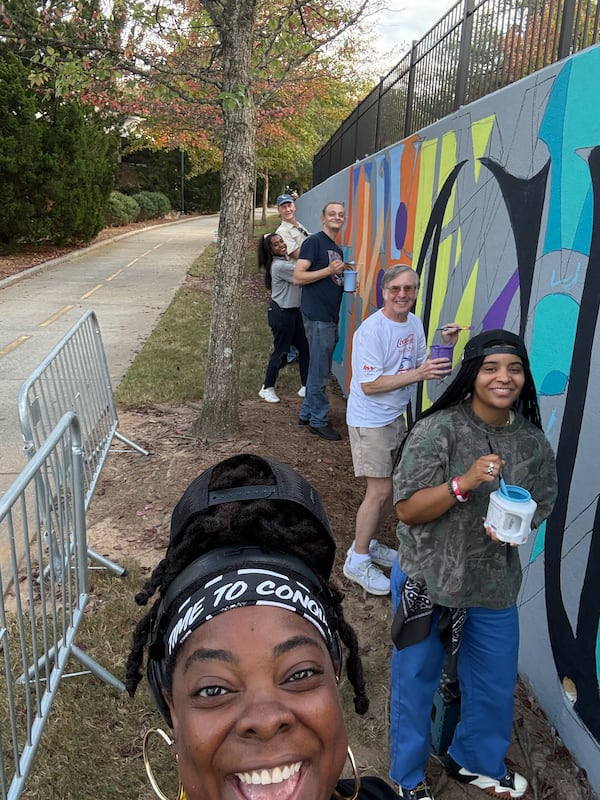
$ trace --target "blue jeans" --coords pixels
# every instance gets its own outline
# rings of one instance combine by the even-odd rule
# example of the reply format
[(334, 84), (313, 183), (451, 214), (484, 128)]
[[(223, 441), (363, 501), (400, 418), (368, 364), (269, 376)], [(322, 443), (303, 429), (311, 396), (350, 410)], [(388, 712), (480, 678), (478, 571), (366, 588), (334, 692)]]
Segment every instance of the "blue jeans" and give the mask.
[[(478, 607), (467, 608), (458, 660), (458, 675), (461, 691), (461, 718), (448, 751), (454, 760), (469, 771), (495, 778), (503, 777), (506, 771), (504, 759), (511, 741), (515, 687), (517, 675), (519, 632), (517, 606), (497, 610)], [(391, 756), (390, 777), (398, 784), (410, 789), (423, 780), (430, 752), (431, 709), (445, 659), (445, 653), (439, 638), (434, 617), (431, 633), (424, 641), (400, 650), (393, 649), (391, 667), (390, 746)], [(398, 604), (406, 576), (396, 562), (392, 568), (391, 585), (394, 613)]]
[(309, 346), (310, 359), (306, 387), (306, 394), (299, 413), (299, 418), (307, 420), (312, 427), (321, 427), (328, 424), (329, 401), (327, 395), (327, 386), (332, 365), (333, 353), (338, 340), (338, 327), (337, 323), (310, 320), (303, 314), (304, 326)]

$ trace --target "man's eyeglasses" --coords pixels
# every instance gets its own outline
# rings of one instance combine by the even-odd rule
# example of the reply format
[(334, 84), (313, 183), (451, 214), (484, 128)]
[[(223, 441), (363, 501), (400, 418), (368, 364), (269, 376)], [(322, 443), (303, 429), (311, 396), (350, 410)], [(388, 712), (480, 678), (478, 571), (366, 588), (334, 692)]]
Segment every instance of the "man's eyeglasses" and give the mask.
[(417, 287), (413, 286), (404, 286), (398, 287), (396, 286), (392, 287), (388, 286), (384, 288), (392, 295), (396, 295), (403, 291), (406, 295), (417, 294)]

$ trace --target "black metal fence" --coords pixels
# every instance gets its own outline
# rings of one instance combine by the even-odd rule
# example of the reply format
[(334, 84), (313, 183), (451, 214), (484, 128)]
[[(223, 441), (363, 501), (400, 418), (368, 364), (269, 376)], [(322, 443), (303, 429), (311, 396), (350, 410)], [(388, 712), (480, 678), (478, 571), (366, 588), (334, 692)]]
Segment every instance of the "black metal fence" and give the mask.
[(354, 110), (316, 155), (313, 162), (313, 186), (356, 161), (399, 141), (469, 103), (563, 58), (597, 43), (599, 39), (600, 7), (598, 0), (459, 0), (423, 38), (414, 42), (411, 49)]

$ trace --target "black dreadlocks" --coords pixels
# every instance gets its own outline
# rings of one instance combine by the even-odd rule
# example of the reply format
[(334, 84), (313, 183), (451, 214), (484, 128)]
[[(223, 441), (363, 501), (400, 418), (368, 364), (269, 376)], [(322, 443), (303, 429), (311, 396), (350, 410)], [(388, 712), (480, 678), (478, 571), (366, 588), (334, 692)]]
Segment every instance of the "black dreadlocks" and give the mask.
[[(141, 679), (145, 648), (158, 605), (173, 580), (193, 561), (208, 551), (228, 545), (251, 545), (267, 547), (294, 555), (310, 565), (331, 601), (324, 611), (347, 648), (346, 671), (350, 682), (354, 689), (354, 705), (357, 713), (365, 714), (369, 705), (356, 633), (344, 617), (342, 606), (343, 595), (337, 587), (314, 568), (315, 556), (315, 524), (311, 514), (296, 503), (262, 499), (225, 503), (211, 507), (196, 516), (168, 548), (165, 555), (135, 598), (139, 606), (146, 606), (158, 589), (159, 595), (151, 609), (138, 623), (134, 631), (132, 648), (126, 664), (126, 689), (133, 696)], [(217, 465), (213, 471), (210, 487), (211, 491), (226, 489), (238, 486), (271, 485), (275, 482), (266, 462), (246, 455), (237, 464), (231, 460), (223, 465)], [(167, 674), (167, 691), (171, 690), (172, 674)]]

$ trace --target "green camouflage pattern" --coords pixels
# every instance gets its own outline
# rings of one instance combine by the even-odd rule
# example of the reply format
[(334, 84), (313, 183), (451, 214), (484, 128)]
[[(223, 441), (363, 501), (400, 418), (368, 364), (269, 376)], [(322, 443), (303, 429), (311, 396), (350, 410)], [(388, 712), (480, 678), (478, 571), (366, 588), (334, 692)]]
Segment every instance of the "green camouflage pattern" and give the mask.
[[(418, 490), (446, 483), (451, 477), (463, 475), (477, 458), (490, 452), (488, 437), (494, 451), (504, 460), (503, 475), (505, 482), (527, 488), (538, 505), (532, 525), (537, 528), (550, 513), (556, 499), (557, 483), (554, 453), (543, 432), (517, 413), (510, 425), (492, 427), (474, 415), (469, 400), (441, 411), (416, 423), (408, 437), (401, 460), (393, 474), (394, 502), (408, 498)], [(430, 598), (434, 604), (450, 607), (480, 607), (499, 609), (514, 606), (521, 583), (521, 563), (517, 547), (502, 546), (488, 538), (483, 526), (490, 493), (499, 487), (497, 480), (481, 485), (471, 493), (468, 502), (454, 504), (449, 511), (431, 522), (409, 526), (398, 522), (399, 563), (404, 572), (415, 580), (426, 584)]]

